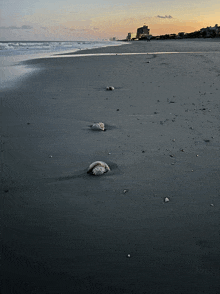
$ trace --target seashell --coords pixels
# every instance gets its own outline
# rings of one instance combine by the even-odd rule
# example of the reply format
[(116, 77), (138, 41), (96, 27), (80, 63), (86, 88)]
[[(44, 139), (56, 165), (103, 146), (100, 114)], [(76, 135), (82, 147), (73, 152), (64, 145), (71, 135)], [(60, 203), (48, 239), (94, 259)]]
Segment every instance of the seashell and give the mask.
[(97, 166), (92, 169), (92, 174), (95, 175), (101, 175), (105, 173), (106, 171), (105, 167), (99, 166)]
[(99, 123), (95, 123), (90, 127), (94, 130), (100, 130), (104, 131), (105, 130), (105, 126), (104, 123), (100, 122)]
[(106, 90), (112, 90), (110, 91), (114, 90), (114, 87), (113, 86), (108, 86), (110, 87), (106, 87)]
[(111, 170), (110, 169), (109, 167), (105, 162), (101, 161), (96, 161), (92, 163), (89, 167), (87, 173), (90, 173), (94, 175), (101, 175)]

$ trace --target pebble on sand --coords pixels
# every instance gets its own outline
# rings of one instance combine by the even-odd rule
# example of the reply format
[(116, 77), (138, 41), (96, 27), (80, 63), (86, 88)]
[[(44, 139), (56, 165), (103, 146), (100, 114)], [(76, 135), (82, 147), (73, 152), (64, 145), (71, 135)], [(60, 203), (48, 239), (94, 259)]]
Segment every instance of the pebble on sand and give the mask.
[(115, 89), (113, 86), (108, 86), (110, 87), (106, 87), (106, 90), (110, 90), (111, 91)]
[(164, 200), (165, 204), (166, 203), (170, 201), (168, 197), (165, 197)]
[(127, 254), (127, 258), (130, 258), (132, 256), (129, 254)]
[(105, 162), (101, 161), (96, 161), (92, 163), (89, 167), (87, 173), (89, 173), (95, 175), (101, 175), (111, 170), (110, 169), (109, 167)]
[(94, 130), (100, 130), (104, 131), (105, 130), (105, 126), (104, 123), (100, 122), (99, 123), (95, 123), (90, 127)]

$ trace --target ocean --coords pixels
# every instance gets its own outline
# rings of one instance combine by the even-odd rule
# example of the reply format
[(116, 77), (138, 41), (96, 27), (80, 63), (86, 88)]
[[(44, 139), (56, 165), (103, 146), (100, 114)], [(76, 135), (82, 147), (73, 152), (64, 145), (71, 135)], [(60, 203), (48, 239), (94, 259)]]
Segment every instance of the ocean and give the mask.
[(23, 61), (31, 59), (42, 58), (50, 57), (56, 54), (60, 54), (64, 53), (75, 52), (81, 50), (97, 48), (109, 46), (115, 46), (120, 45), (125, 43), (114, 41), (60, 41), (62, 42), (54, 41), (33, 41), (29, 42), (25, 41), (0, 41), (0, 89), (3, 89), (14, 86), (20, 81), (28, 74), (30, 74), (37, 70), (36, 68), (24, 66)]

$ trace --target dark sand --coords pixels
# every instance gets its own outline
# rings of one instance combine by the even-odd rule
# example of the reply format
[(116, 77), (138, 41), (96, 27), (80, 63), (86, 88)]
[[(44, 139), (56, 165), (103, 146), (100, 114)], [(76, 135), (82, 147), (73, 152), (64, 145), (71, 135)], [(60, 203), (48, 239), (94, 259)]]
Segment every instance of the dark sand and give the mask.
[[(204, 52), (197, 54), (155, 54), (143, 55), (76, 57), (34, 60), (27, 62), (27, 66), (38, 67), (42, 70), (26, 79), (15, 88), (1, 91), (1, 115), (2, 129), (1, 134), (2, 188), (1, 193), (2, 237), (2, 294), (65, 294), (92, 293), (201, 294), (217, 294), (220, 290), (220, 238), (219, 234), (220, 180), (219, 152), (220, 146), (219, 110), (220, 84), (220, 64), (219, 41), (174, 41), (138, 42), (118, 47), (101, 48), (79, 53), (102, 53), (183, 51)], [(86, 175), (88, 165), (97, 160), (102, 160), (109, 164), (111, 171), (103, 176), (97, 177)], [(94, 132), (88, 127), (99, 120), (107, 124), (107, 132)], [(106, 86), (115, 86), (115, 91), (105, 91)], [(170, 202), (164, 203), (165, 197), (169, 198)]]

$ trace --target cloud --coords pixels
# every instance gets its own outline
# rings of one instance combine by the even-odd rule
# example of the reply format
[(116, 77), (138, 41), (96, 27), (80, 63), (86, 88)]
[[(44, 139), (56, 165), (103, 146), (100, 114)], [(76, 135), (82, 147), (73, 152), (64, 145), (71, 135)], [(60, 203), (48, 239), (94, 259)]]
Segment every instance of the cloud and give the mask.
[(23, 29), (31, 29), (34, 28), (28, 25), (24, 25), (20, 28)]
[(69, 28), (70, 31), (78, 31), (79, 32), (84, 31), (88, 31), (88, 29), (82, 28)]
[(169, 19), (174, 18), (170, 15), (167, 15), (163, 16), (157, 15), (158, 18), (168, 19), (167, 18)]
[(16, 26), (12, 26), (6, 27), (4, 26), (0, 27), (0, 29), (14, 30), (15, 29), (25, 29), (23, 30), (30, 29), (34, 28), (28, 25), (24, 25), (20, 27)]

